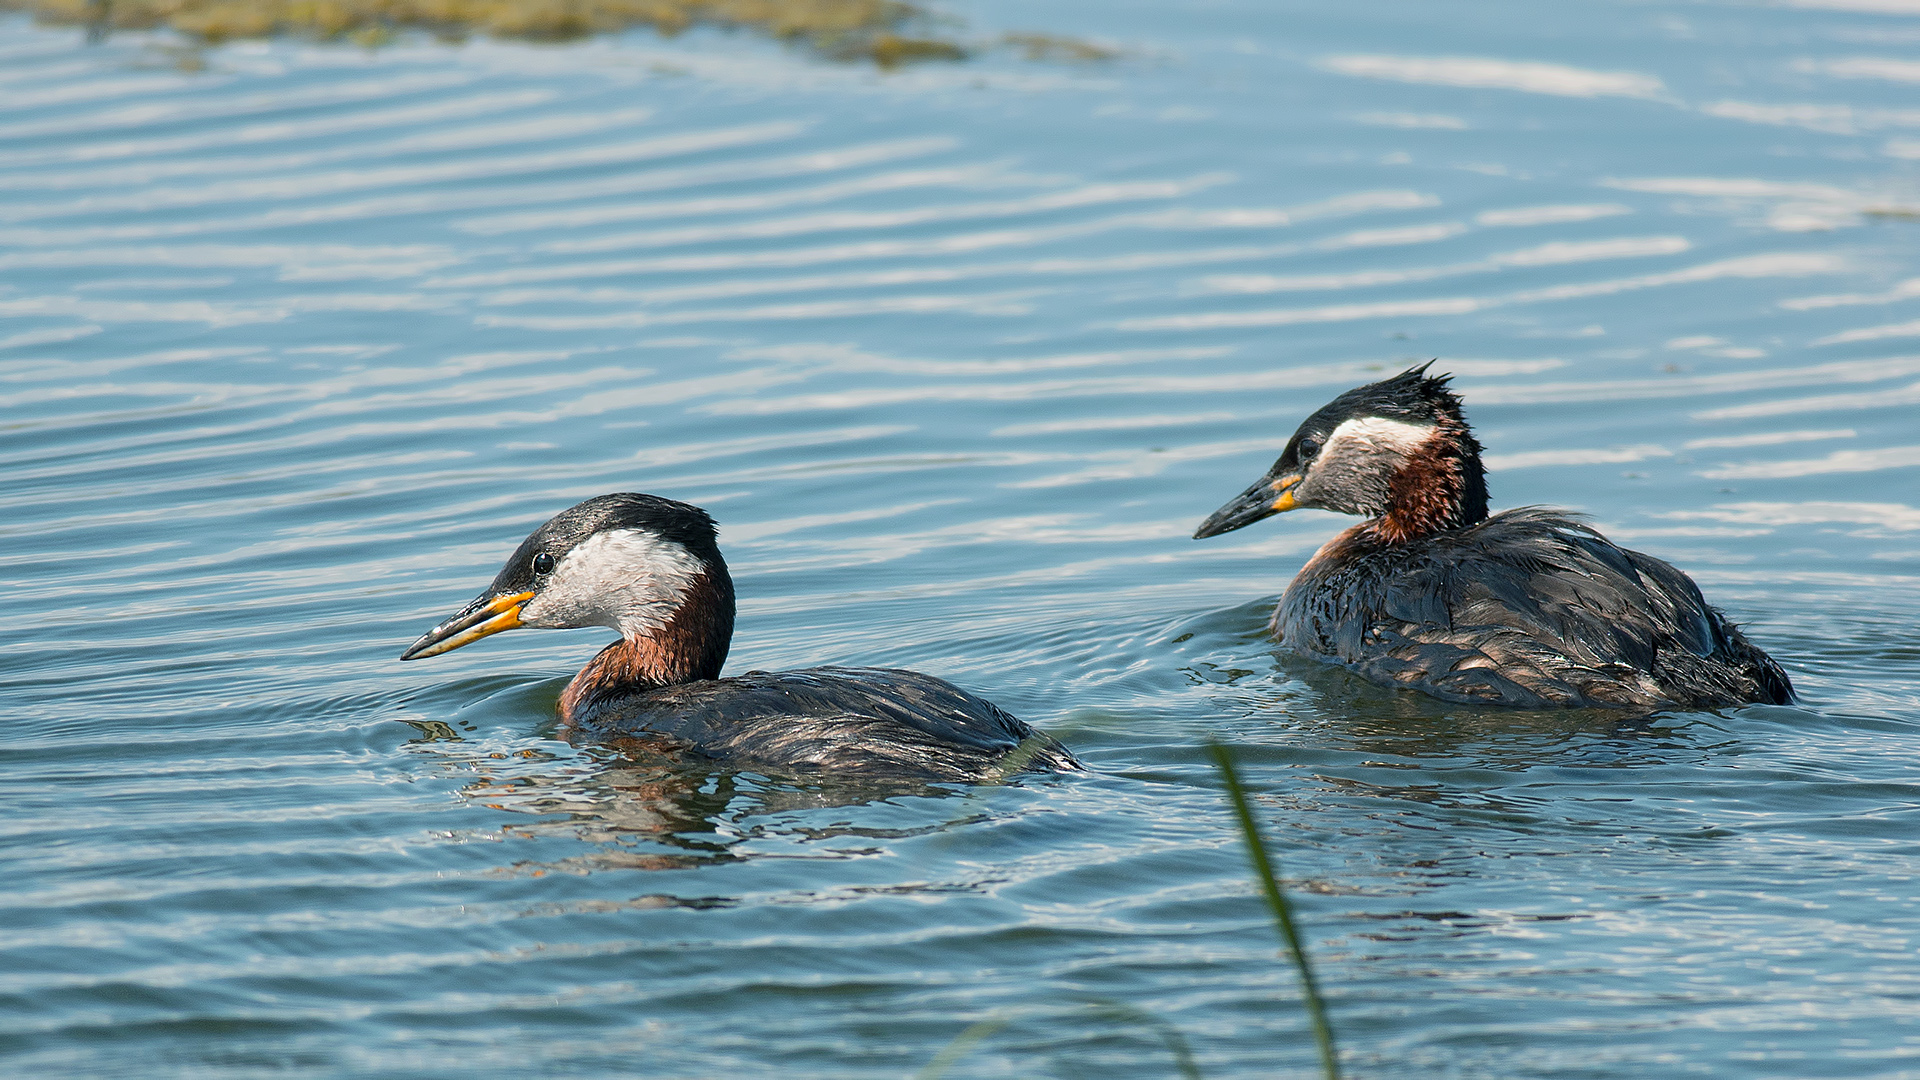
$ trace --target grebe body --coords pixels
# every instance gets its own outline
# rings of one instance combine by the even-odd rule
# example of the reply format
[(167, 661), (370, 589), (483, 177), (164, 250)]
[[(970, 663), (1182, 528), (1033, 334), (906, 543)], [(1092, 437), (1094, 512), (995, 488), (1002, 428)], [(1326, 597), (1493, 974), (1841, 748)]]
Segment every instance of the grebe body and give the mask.
[(1024, 767), (1052, 771), (1080, 768), (1065, 749), (991, 703), (937, 677), (900, 669), (822, 667), (781, 672), (751, 671), (736, 677), (694, 681), (612, 698), (575, 711), (569, 722), (573, 731), (592, 742), (615, 743), (637, 732), (657, 733), (718, 760), (803, 765), (808, 771), (980, 779)]
[(1450, 702), (1537, 707), (1715, 708), (1754, 702), (1787, 703), (1793, 692), (1786, 674), (1705, 599), (1689, 577), (1661, 559), (1619, 547), (1571, 514), (1533, 506), (1489, 515), (1480, 449), (1444, 376), (1427, 376), (1426, 365), (1341, 395), (1303, 422), (1269, 473), (1202, 523), (1195, 538), (1218, 535), (1300, 506), (1367, 516), (1325, 544), (1291, 582), (1273, 616), (1271, 631), (1289, 648), (1311, 658), (1341, 665), (1381, 685), (1419, 690)]
[(402, 652), (403, 661), (435, 655), (508, 629), (604, 626), (620, 631), (620, 639), (605, 647), (568, 683), (557, 704), (562, 726), (572, 740), (617, 744), (626, 738), (666, 743), (727, 765), (849, 776), (971, 781), (993, 779), (1015, 770), (1064, 771), (1082, 767), (1063, 746), (992, 704), (934, 676), (893, 669), (828, 667), (723, 678), (719, 675), (730, 647), (735, 611), (734, 591), (710, 516), (695, 506), (645, 494), (613, 494), (586, 500), (546, 522), (521, 544), (486, 591)]

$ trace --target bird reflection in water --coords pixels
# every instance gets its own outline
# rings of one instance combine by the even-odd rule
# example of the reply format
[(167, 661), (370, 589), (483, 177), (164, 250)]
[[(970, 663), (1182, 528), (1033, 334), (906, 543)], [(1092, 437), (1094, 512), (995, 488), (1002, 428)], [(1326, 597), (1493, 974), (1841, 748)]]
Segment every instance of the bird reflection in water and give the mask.
[(476, 755), (447, 755), (447, 767), (472, 774), (458, 792), (470, 804), (525, 817), (497, 827), (497, 839), (562, 840), (595, 847), (557, 860), (521, 860), (501, 869), (500, 873), (531, 876), (616, 870), (675, 870), (735, 862), (755, 856), (742, 845), (777, 834), (800, 842), (825, 844), (805, 854), (783, 849), (780, 857), (843, 859), (874, 853), (864, 845), (849, 847), (832, 842), (895, 839), (941, 831), (979, 818), (973, 812), (920, 828), (881, 828), (840, 821), (822, 827), (769, 821), (781, 815), (814, 810), (857, 807), (905, 797), (951, 798), (962, 793), (951, 787), (905, 778), (809, 783), (720, 768), (691, 755), (670, 739), (634, 737), (613, 746), (555, 750), (533, 748)]

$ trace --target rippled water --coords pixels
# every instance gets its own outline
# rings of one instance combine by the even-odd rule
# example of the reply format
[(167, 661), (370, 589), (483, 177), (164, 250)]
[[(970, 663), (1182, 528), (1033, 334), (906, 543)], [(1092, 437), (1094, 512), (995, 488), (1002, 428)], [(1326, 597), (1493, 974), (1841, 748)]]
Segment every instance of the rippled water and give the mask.
[[(7, 586), (0, 1060), (10, 1075), (907, 1075), (978, 1019), (1005, 1019), (950, 1075), (1175, 1076), (1148, 1013), (1184, 1033), (1207, 1077), (1313, 1074), (1313, 1044), (1202, 745), (1212, 735), (1237, 746), (1315, 954), (1355, 1076), (1920, 1076), (1916, 739), (1920, 737), (1920, 257), (1920, 9), (1901, 0), (1803, 0), (1799, 4), (971, 5), (971, 26), (1093, 34), (1130, 50), (1107, 67), (1036, 66), (1005, 58), (891, 74), (817, 65), (750, 38), (633, 36), (568, 48), (228, 46), (188, 75), (139, 36), (87, 48), (75, 33), (0, 21), (0, 527)], [(1429, 356), (1454, 372), (1492, 457), (1495, 504), (1561, 502), (1687, 571), (1791, 671), (1804, 703), (1627, 723), (1604, 712), (1481, 712), (1395, 695), (1275, 654), (1261, 625), (1291, 573), (1344, 519), (1304, 511), (1204, 544), (1186, 535), (1268, 464), (1297, 421), (1340, 389)], [(892, 793), (683, 772), (554, 740), (551, 705), (600, 633), (519, 634), (404, 667), (399, 648), (482, 586), (524, 532), (571, 501), (612, 490), (654, 491), (711, 508), (743, 594), (733, 670), (839, 662), (912, 666), (954, 679), (1063, 737), (1096, 772), (985, 789)]]

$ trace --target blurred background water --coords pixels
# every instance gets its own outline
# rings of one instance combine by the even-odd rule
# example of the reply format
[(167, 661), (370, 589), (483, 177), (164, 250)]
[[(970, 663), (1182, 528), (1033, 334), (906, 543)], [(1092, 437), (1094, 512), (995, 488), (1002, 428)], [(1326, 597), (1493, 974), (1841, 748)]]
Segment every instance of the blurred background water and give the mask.
[[(1315, 1051), (1202, 743), (1236, 746), (1313, 950), (1355, 1076), (1918, 1076), (1920, 610), (1920, 7), (1902, 0), (1592, 3), (976, 3), (948, 5), (972, 30), (1076, 33), (1124, 51), (1107, 65), (1030, 64), (1009, 55), (888, 72), (826, 64), (743, 35), (634, 33), (572, 46), (231, 44), (182, 73), (156, 34), (109, 38), (0, 21), (0, 563), (5, 575), (0, 1069), (14, 1076), (903, 1076), (973, 1022), (1005, 1020), (950, 1076), (1174, 1076), (1160, 1036), (1098, 1003), (1140, 1008), (1185, 1032), (1207, 1077), (1312, 1075)], [(1205, 544), (1186, 539), (1198, 520), (1264, 470), (1298, 421), (1338, 391), (1432, 356), (1453, 373), (1490, 452), (1495, 506), (1551, 501), (1586, 511), (1615, 539), (1676, 562), (1790, 671), (1804, 702), (1630, 723), (1605, 712), (1480, 712), (1390, 693), (1276, 654), (1262, 624), (1290, 575), (1345, 519), (1302, 511)], [(987, 789), (887, 793), (677, 770), (555, 740), (552, 702), (603, 633), (520, 634), (405, 667), (397, 651), (482, 586), (527, 530), (581, 497), (649, 491), (710, 508), (743, 597), (731, 670), (840, 662), (908, 666), (951, 678), (1060, 736), (1096, 771)]]

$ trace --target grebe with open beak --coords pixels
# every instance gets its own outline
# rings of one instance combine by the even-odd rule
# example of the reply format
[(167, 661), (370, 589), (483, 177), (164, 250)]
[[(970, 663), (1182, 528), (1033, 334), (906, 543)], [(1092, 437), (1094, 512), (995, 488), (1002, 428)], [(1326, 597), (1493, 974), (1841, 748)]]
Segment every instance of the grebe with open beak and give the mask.
[(847, 776), (979, 781), (1021, 770), (1066, 771), (1082, 768), (1066, 748), (1003, 710), (939, 678), (906, 670), (827, 667), (721, 678), (736, 615), (734, 590), (708, 513), (692, 505), (645, 494), (608, 494), (584, 501), (546, 522), (520, 545), (486, 591), (402, 652), (402, 661), (435, 656), (508, 629), (605, 626), (621, 633), (572, 679), (559, 698), (558, 712), (571, 740), (615, 743), (628, 738), (661, 739), (724, 764)]

